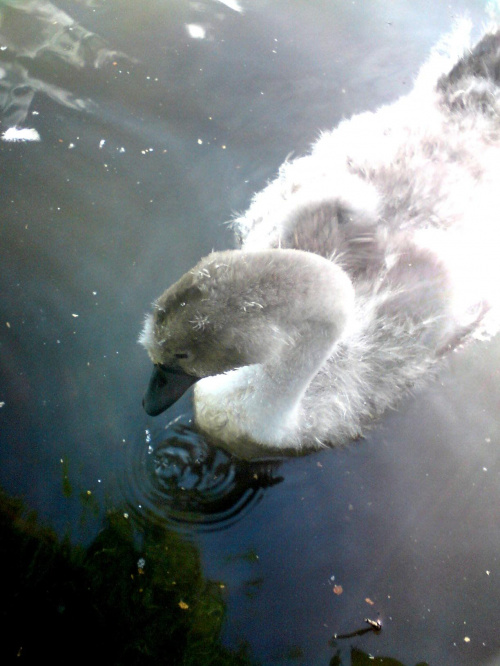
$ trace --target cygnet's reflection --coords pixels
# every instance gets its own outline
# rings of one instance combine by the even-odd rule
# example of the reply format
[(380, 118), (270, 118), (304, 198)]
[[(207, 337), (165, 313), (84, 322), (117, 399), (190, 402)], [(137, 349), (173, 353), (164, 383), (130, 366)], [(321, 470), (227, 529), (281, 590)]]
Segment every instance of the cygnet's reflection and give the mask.
[(144, 438), (131, 449), (133, 459), (127, 465), (128, 478), (125, 493), (127, 501), (139, 523), (150, 520), (188, 526), (196, 526), (205, 531), (213, 531), (226, 528), (243, 517), (262, 499), (265, 489), (281, 482), (284, 478), (276, 475), (280, 460), (252, 462), (241, 461), (209, 443), (190, 427), (190, 417), (182, 415), (158, 431), (145, 430)]

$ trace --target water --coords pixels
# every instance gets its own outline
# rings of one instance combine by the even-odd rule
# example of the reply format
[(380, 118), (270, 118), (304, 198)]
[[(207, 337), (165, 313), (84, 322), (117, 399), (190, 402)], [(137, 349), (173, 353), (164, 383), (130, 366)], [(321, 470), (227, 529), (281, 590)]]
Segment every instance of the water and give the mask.
[[(91, 654), (98, 638), (106, 641), (105, 663), (167, 663), (237, 663), (318, 665), (375, 663), (493, 666), (500, 663), (498, 620), (500, 615), (499, 340), (471, 345), (452, 355), (436, 382), (388, 415), (365, 440), (343, 450), (326, 451), (301, 458), (250, 465), (230, 459), (192, 432), (190, 395), (155, 421), (144, 414), (140, 403), (150, 372), (149, 362), (136, 341), (151, 300), (211, 250), (234, 246), (226, 221), (248, 205), (252, 193), (263, 186), (290, 152), (301, 154), (322, 130), (353, 114), (404, 95), (432, 45), (465, 9), (479, 27), (486, 17), (484, 2), (326, 2), (178, 0), (49, 2), (4, 0), (0, 5), (0, 134), (14, 126), (34, 130), (33, 141), (1, 141), (2, 178), (0, 355), (0, 484), (3, 489), (2, 562), (10, 580), (2, 609), (7, 639), (0, 650), (6, 662), (50, 655), (53, 663), (79, 660), (70, 637)], [(365, 617), (382, 622), (382, 631), (334, 639), (366, 628)], [(10, 498), (21, 496), (22, 502), (14, 512)], [(28, 521), (20, 518), (23, 511), (36, 511)]]

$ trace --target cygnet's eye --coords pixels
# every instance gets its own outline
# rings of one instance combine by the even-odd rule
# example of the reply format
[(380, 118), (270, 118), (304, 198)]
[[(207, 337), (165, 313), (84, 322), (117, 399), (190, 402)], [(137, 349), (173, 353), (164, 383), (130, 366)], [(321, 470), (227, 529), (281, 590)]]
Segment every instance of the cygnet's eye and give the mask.
[[(176, 364), (172, 365), (167, 365), (160, 363), (156, 364), (158, 368), (167, 373), (175, 373), (180, 371), (179, 367)], [(192, 356), (192, 352), (179, 352), (173, 354), (174, 358), (180, 360), (191, 360)]]

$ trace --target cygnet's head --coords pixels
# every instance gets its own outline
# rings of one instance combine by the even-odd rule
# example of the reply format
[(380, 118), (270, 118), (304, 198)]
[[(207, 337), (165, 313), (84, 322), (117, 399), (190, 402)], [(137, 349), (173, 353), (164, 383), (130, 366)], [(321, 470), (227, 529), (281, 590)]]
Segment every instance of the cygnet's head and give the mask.
[(308, 326), (324, 329), (326, 335), (336, 337), (346, 324), (346, 302), (352, 300), (352, 286), (342, 270), (319, 256), (296, 250), (268, 250), (260, 252), (227, 251), (211, 253), (162, 294), (154, 304), (153, 313), (147, 316), (139, 341), (146, 349), (155, 367), (144, 402), (145, 410), (152, 415), (161, 413), (177, 400), (197, 379), (226, 372), (246, 365), (271, 363), (278, 359), (284, 345), (293, 345)]

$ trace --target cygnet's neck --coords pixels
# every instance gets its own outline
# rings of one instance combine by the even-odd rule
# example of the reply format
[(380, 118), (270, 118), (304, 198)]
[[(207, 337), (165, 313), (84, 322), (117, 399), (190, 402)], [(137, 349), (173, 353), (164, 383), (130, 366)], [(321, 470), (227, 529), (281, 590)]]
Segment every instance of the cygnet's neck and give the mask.
[(311, 382), (332, 353), (342, 332), (337, 326), (333, 327), (316, 322), (311, 325), (304, 326), (299, 337), (293, 345), (283, 347), (280, 357), (259, 366), (260, 370), (255, 392), (249, 412), (253, 411), (254, 437), (261, 439), (265, 438), (271, 441), (282, 441), (286, 446), (298, 433), (299, 423), (303, 422), (301, 407), (302, 400)]
[[(300, 429), (304, 423), (301, 402), (311, 382), (331, 355), (342, 336), (354, 311), (354, 290), (348, 277), (341, 268), (318, 256), (294, 251), (296, 255), (304, 255), (307, 262), (307, 276), (312, 288), (283, 290), (282, 301), (274, 319), (271, 313), (268, 325), (268, 335), (263, 335), (262, 344), (268, 352), (263, 361), (237, 369), (225, 374), (200, 380), (195, 389), (196, 421), (201, 428), (229, 446), (233, 452), (243, 456), (253, 456), (252, 448), (256, 443), (262, 452), (262, 445), (280, 449), (296, 448), (300, 443)], [(288, 251), (276, 251), (284, 256)], [(297, 266), (297, 256), (292, 258)], [(290, 304), (284, 308), (282, 302)]]

